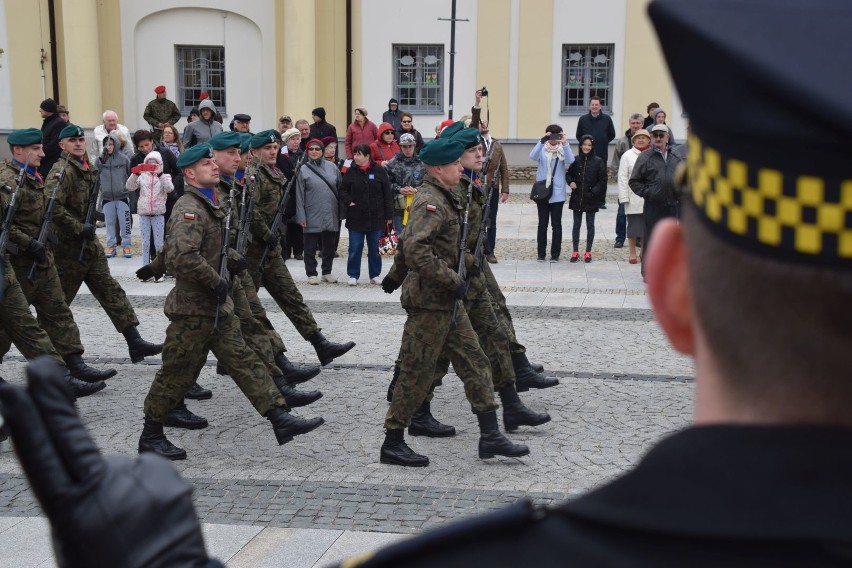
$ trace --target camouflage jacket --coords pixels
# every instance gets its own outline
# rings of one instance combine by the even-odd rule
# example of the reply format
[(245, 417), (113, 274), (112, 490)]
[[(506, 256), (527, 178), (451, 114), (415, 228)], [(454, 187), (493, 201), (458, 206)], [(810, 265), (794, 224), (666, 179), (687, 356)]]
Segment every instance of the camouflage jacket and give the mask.
[(426, 174), (426, 170), (425, 166), (416, 154), (410, 158), (406, 158), (401, 152), (383, 164), (386, 168), (389, 177), (395, 210), (399, 211), (405, 209), (405, 196), (399, 193), (402, 187), (409, 186), (417, 188), (421, 185)]
[[(67, 155), (64, 151), (59, 161), (54, 164), (46, 179), (45, 193), (49, 197), (56, 188), (56, 203), (52, 220), (59, 242), (57, 246), (57, 254), (63, 258), (67, 256), (76, 259), (84, 240), (80, 235), (87, 210), (90, 196), (98, 176), (98, 170), (89, 165), (85, 168), (81, 163), (72, 157), (69, 161), (64, 176), (60, 177)], [(86, 241), (86, 256), (90, 258), (103, 253), (102, 246), (97, 238)], [(62, 177), (62, 183), (58, 181)]]
[[(38, 237), (44, 212), (46, 200), (43, 182), (33, 174), (27, 174), (24, 179), (23, 185), (16, 197), (16, 213), (14, 217), (10, 233), (9, 242), (19, 249), (16, 254), (10, 256), (21, 263), (32, 262), (34, 257), (25, 251), (31, 240)], [(16, 186), (21, 169), (20, 165), (12, 161), (4, 161), (0, 167), (0, 195), (4, 213), (11, 202), (11, 196)], [(52, 260), (47, 260), (43, 265), (47, 265)]]
[[(175, 286), (166, 299), (164, 313), (170, 318), (177, 316), (214, 316), (217, 302), (213, 289), (219, 282), (219, 262), (221, 253), (225, 213), (224, 204), (215, 205), (197, 188), (187, 185), (184, 194), (175, 204), (168, 224), (166, 241), (163, 251), (166, 269), (176, 278)], [(221, 316), (233, 313), (233, 302), (229, 296), (221, 308)]]
[(147, 105), (143, 113), (143, 119), (154, 128), (159, 128), (160, 123), (174, 124), (181, 119), (181, 114), (178, 108), (174, 102), (168, 99), (158, 100), (160, 99), (153, 99)]
[(255, 179), (254, 197), (255, 201), (253, 216), (251, 223), (251, 233), (254, 237), (253, 244), (249, 246), (249, 251), (262, 251), (272, 234), (270, 228), (276, 213), (279, 202), (284, 191), (287, 180), (283, 173), (276, 167), (260, 164), (257, 168)]
[[(468, 228), (467, 251), (465, 261), (466, 270), (470, 272), (476, 264), (474, 256), (475, 248), (482, 221), (482, 213), (485, 206), (486, 196), (482, 188), (474, 184), (469, 177), (463, 175), (462, 179), (452, 190), (465, 207), (467, 203), (467, 197), (468, 187), (471, 191), (471, 201), (468, 216)], [(471, 299), (477, 298), (485, 289), (485, 281), (483, 276), (480, 274), (470, 278), (470, 284), (466, 298)], [(482, 266), (478, 266), (480, 273)]]
[(462, 282), (456, 271), (462, 219), (464, 205), (456, 194), (441, 187), (438, 181), (427, 174), (411, 206), (408, 224), (403, 232), (405, 264), (409, 270), (403, 283), (401, 299), (403, 308), (408, 308), (439, 311), (450, 310), (454, 302), (454, 292)]

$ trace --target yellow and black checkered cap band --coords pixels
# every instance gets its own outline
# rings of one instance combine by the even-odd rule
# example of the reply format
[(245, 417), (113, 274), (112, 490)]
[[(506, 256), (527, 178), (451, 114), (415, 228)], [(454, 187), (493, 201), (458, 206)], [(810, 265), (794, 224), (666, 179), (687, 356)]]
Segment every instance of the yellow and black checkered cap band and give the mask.
[(694, 135), (689, 139), (688, 178), (693, 201), (717, 234), (759, 252), (799, 262), (811, 262), (852, 268), (852, 179), (830, 179), (766, 167), (729, 156), (705, 144)]

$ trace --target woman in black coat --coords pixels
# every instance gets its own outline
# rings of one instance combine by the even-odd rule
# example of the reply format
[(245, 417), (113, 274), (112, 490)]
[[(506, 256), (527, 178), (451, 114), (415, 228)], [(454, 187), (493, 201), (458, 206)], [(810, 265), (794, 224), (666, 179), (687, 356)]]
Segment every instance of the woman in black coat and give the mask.
[(605, 196), (607, 180), (606, 166), (602, 159), (594, 154), (593, 143), (593, 137), (585, 134), (580, 141), (580, 151), (575, 161), (570, 166), (566, 175), (569, 186), (572, 190), (569, 201), (569, 207), (573, 212), (573, 226), (572, 230), (573, 244), (573, 251), (570, 261), (576, 263), (579, 259), (579, 238), (583, 215), (586, 214), (587, 235), (584, 262), (591, 263), (591, 253), (595, 232), (594, 223), (595, 215)]
[(362, 255), (365, 239), (368, 247), (368, 270), (371, 283), (379, 284), (382, 265), (378, 249), (378, 240), (392, 220), (393, 211), (392, 196), (389, 179), (384, 168), (376, 164), (370, 157), (370, 147), (364, 144), (358, 144), (353, 148), (354, 161), (344, 175), (340, 191), (340, 201), (346, 212), (346, 226), (349, 236), (349, 246), (347, 272), (349, 277), (348, 284), (354, 286), (360, 276)]

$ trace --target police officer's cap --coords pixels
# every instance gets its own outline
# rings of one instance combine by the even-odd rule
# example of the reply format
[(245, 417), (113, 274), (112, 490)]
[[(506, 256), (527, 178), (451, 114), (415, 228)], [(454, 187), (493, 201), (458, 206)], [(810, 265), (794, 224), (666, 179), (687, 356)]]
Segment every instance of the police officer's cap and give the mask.
[(234, 115), (233, 119), (236, 121), (246, 122), (250, 122), (251, 120), (251, 116), (246, 114), (240, 113), (238, 113)]
[(240, 137), (240, 153), (243, 154), (249, 151), (250, 147), (250, 143), (253, 135), (243, 132), (239, 133)]
[(41, 144), (43, 139), (41, 130), (36, 128), (29, 128), (11, 131), (7, 138), (8, 145), (27, 146), (34, 144)]
[(181, 153), (177, 161), (177, 168), (185, 168), (191, 166), (197, 162), (204, 158), (213, 158), (213, 153), (212, 148), (209, 143), (203, 143), (190, 148)]
[(683, 106), (689, 115), (691, 131), (688, 152), (688, 186), (700, 216), (713, 233), (742, 249), (799, 263), (806, 262), (852, 269), (852, 162), (848, 159), (852, 131), (852, 74), (831, 57), (852, 52), (852, 4), (845, 0), (811, 0), (804, 2), (769, 0), (655, 0), (648, 8)]
[(215, 150), (223, 150), (236, 147), (239, 148), (241, 144), (241, 133), (234, 131), (223, 132), (219, 133), (212, 137), (209, 141), (210, 146)]
[[(458, 142), (466, 149), (479, 145), (481, 141), (481, 136), (477, 128), (462, 127), (461, 129), (456, 129), (447, 136), (446, 132), (442, 133), (441, 138), (445, 137)], [(454, 125), (452, 125), (446, 130), (450, 130)], [(453, 123), (457, 125), (462, 123)]]
[(421, 161), (427, 165), (438, 166), (449, 164), (455, 162), (461, 156), (465, 149), (461, 143), (453, 139), (441, 137), (441, 138), (426, 143), (421, 150), (420, 157)]
[(59, 135), (59, 140), (67, 138), (73, 138), (84, 137), (85, 135), (84, 131), (79, 126), (72, 124), (67, 124), (61, 131)]
[(270, 129), (258, 133), (253, 136), (250, 143), (251, 148), (256, 149), (260, 148), (270, 143), (276, 142), (280, 143), (281, 139), (279, 132), (276, 130)]

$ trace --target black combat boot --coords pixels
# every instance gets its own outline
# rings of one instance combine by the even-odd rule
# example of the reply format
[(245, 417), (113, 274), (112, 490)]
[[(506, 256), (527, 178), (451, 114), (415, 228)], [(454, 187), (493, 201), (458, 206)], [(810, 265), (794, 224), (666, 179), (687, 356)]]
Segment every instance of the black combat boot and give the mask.
[(166, 437), (163, 431), (163, 424), (157, 422), (145, 416), (143, 432), (140, 437), (138, 448), (139, 453), (148, 452), (154, 453), (171, 460), (181, 460), (186, 459), (187, 455), (185, 451), (171, 443)]
[(83, 361), (81, 354), (76, 353), (65, 356), (64, 360), (71, 375), (75, 378), (85, 382), (96, 382), (106, 380), (116, 375), (115, 369), (100, 370), (90, 367)]
[(428, 457), (416, 453), (405, 443), (404, 436), (404, 429), (387, 429), (385, 439), (381, 447), (380, 456), (380, 463), (384, 464), (405, 466), (406, 467), (425, 467), (429, 465), (429, 461)]
[(284, 378), (290, 386), (306, 382), (319, 374), (321, 370), (321, 367), (311, 365), (304, 367), (297, 367), (291, 363), (283, 352), (279, 352), (275, 357), (275, 363), (281, 370)]
[(324, 419), (320, 417), (305, 419), (291, 415), (288, 409), (280, 407), (275, 407), (265, 415), (272, 425), (278, 444), (281, 445), (293, 440), (294, 436), (308, 433), (315, 429), (324, 423)]
[(436, 438), (443, 437), (450, 437), (455, 435), (456, 431), (454, 427), (450, 425), (446, 425), (441, 423), (431, 415), (430, 405), (430, 401), (425, 400), (417, 410), (414, 415), (408, 429), (409, 436), (423, 436)]
[(87, 382), (78, 379), (70, 375), (70, 373), (65, 376), (66, 382), (74, 398), (77, 399), (92, 395), (104, 389), (106, 385), (104, 381)]
[(288, 407), (292, 408), (306, 406), (322, 398), (323, 394), (319, 390), (309, 391), (299, 391), (290, 385), (283, 376), (276, 376), (272, 379), (285, 399)]
[(131, 326), (123, 332), (125, 338), (129, 349), (129, 352), (132, 363), (137, 363), (142, 361), (145, 357), (157, 355), (161, 353), (163, 348), (163, 344), (158, 344), (150, 343), (142, 339), (136, 326)]
[(504, 427), (507, 432), (517, 430), (519, 426), (539, 426), (552, 420), (548, 413), (538, 413), (533, 411), (524, 405), (520, 399), (513, 384), (500, 389), (498, 392), (502, 403), (503, 409)]
[(180, 401), (176, 407), (165, 416), (162, 425), (167, 426), (191, 430), (202, 429), (208, 427), (208, 421), (204, 418), (193, 413), (187, 408), (184, 401)]
[[(216, 370), (217, 375), (224, 376), (228, 376), (229, 374), (228, 372), (222, 364), (222, 363), (217, 361)], [(212, 392), (211, 395), (212, 397)]]
[(541, 389), (555, 386), (559, 384), (558, 379), (544, 376), (537, 373), (531, 369), (529, 361), (524, 353), (512, 353), (511, 357), (516, 377), (516, 388), (517, 392), (523, 392), (527, 391), (531, 388)]
[[(0, 442), (6, 441), (9, 437), (8, 430), (5, 424), (3, 424), (0, 428)], [(1, 377), (0, 378), (0, 384), (3, 384), (7, 382)]]
[(526, 445), (518, 444), (514, 444), (499, 431), (496, 411), (491, 411), (477, 415), (481, 434), (478, 449), (480, 458), (485, 459), (492, 458), (499, 455), (509, 457), (521, 457), (530, 454), (529, 449)]
[(212, 398), (212, 391), (203, 387), (196, 382), (195, 384), (194, 382), (185, 395), (185, 398), (197, 400), (207, 400)]
[(396, 363), (393, 370), (393, 374), (392, 379), (389, 385), (387, 393), (387, 401), (392, 403), (394, 389), (400, 375), (400, 368), (398, 363)]
[(327, 365), (353, 348), (356, 344), (352, 341), (343, 344), (339, 344), (330, 342), (324, 337), (319, 330), (307, 339), (313, 345), (322, 366)]
[(540, 374), (544, 372), (544, 368), (543, 364), (530, 362), (528, 360), (528, 363), (531, 369), (535, 372)]

